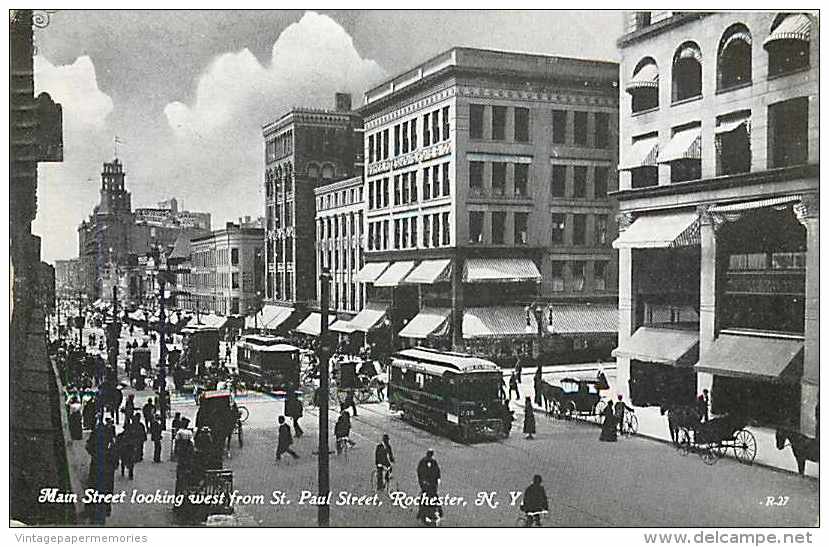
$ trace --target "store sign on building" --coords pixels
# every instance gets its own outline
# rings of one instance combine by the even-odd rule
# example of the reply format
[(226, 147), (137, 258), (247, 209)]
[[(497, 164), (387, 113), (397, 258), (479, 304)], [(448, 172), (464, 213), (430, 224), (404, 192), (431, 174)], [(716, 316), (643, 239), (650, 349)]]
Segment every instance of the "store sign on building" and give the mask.
[(368, 174), (372, 175), (389, 171), (393, 169), (404, 168), (419, 163), (447, 155), (451, 153), (451, 143), (445, 142), (389, 160), (386, 160), (374, 163), (368, 167)]

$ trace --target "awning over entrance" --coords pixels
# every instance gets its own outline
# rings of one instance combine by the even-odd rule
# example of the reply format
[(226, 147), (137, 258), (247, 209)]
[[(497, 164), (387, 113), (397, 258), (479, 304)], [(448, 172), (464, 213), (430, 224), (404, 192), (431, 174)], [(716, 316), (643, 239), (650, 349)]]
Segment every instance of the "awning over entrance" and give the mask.
[(340, 333), (349, 334), (353, 333), (357, 329), (347, 320), (338, 320), (329, 327), (331, 331), (340, 332)]
[(701, 126), (691, 128), (676, 132), (667, 146), (659, 153), (659, 162), (662, 163), (686, 159), (697, 160), (701, 160)]
[(527, 322), (527, 314), (524, 307), (516, 306), (509, 306), (505, 307), (487, 307), (469, 308), (465, 310), (463, 320), (463, 339), (487, 337), (495, 337), (529, 335), (537, 335), (538, 327), (533, 313), (529, 314), (529, 326)]
[[(321, 315), (316, 312), (312, 312), (295, 329), (298, 332), (312, 336), (319, 336), (321, 333)], [(328, 315), (329, 325), (335, 321), (336, 317), (333, 315)]]
[(671, 248), (700, 245), (698, 215), (694, 210), (690, 212), (684, 212), (642, 216), (636, 219), (613, 243), (613, 248)]
[(551, 306), (547, 311), (548, 322), (547, 329), (550, 333), (565, 336), (593, 334), (614, 333), (618, 332), (618, 307), (614, 304), (567, 304)]
[(194, 325), (198, 324), (204, 327), (208, 327), (213, 328), (220, 329), (226, 325), (227, 319), (226, 317), (220, 316), (213, 314), (208, 314), (204, 315), (200, 315), (197, 320), (192, 321), (191, 324)]
[(368, 332), (377, 327), (385, 319), (388, 308), (386, 304), (369, 303), (368, 305), (349, 321), (350, 325), (357, 331)]
[(655, 63), (648, 63), (641, 67), (639, 71), (635, 73), (632, 79), (627, 84), (625, 89), (629, 94), (640, 88), (649, 88), (658, 89), (659, 72)]
[(802, 197), (798, 195), (775, 197), (747, 202), (727, 204), (714, 206), (709, 209), (709, 213), (728, 213), (739, 212), (769, 207), (780, 207), (784, 209), (786, 205), (801, 201)]
[(465, 260), (463, 282), (508, 282), (541, 281), (541, 275), (535, 263), (530, 258), (470, 258)]
[[(802, 362), (803, 341), (798, 339), (761, 337), (757, 336), (722, 334), (715, 340), (711, 349), (702, 356), (696, 370), (724, 376), (754, 378), (770, 380), (779, 380), (789, 365), (796, 361)], [(801, 371), (790, 371), (799, 378)]]
[(669, 365), (686, 364), (692, 365), (696, 362), (699, 342), (699, 333), (695, 331), (662, 328), (640, 327), (627, 341), (611, 352), (614, 357), (628, 357), (636, 360)]
[(403, 261), (401, 262), (393, 262), (374, 282), (375, 287), (395, 287), (399, 285), (407, 275), (411, 272), (414, 267), (414, 261)]
[(628, 170), (642, 167), (657, 166), (659, 153), (659, 148), (658, 137), (652, 137), (637, 139), (628, 150), (624, 160), (619, 167), (620, 170)]
[(791, 14), (784, 19), (775, 29), (763, 43), (764, 48), (778, 41), (785, 40), (791, 40), (810, 41), (811, 22), (808, 16), (804, 14)]
[(403, 338), (409, 338), (424, 339), (430, 336), (442, 336), (448, 333), (449, 327), (449, 318), (451, 314), (451, 309), (447, 308), (424, 308), (399, 332), (399, 336)]
[(365, 264), (355, 277), (356, 282), (369, 283), (374, 283), (377, 278), (389, 267), (389, 262), (371, 262)]
[(260, 312), (256, 316), (250, 315), (245, 318), (245, 328), (251, 329), (255, 328), (264, 329), (276, 329), (285, 321), (290, 317), (294, 310), (290, 307), (269, 304), (264, 306)]
[(715, 127), (715, 133), (719, 135), (732, 132), (744, 126), (745, 126), (748, 132), (750, 129), (750, 118), (747, 114), (740, 116), (727, 120), (729, 121), (724, 121)]
[(438, 260), (425, 260), (413, 269), (405, 279), (403, 283), (418, 284), (432, 284), (440, 282), (449, 281), (451, 273), (451, 259), (440, 259)]

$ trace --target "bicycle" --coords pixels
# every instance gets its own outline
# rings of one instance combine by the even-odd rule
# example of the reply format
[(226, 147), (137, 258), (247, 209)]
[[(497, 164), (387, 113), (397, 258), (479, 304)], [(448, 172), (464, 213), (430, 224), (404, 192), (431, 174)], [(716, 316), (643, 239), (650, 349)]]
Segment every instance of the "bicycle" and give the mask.
[(237, 408), (238, 408), (239, 416), (239, 422), (244, 424), (247, 420), (249, 416), (249, 411), (246, 407), (242, 405), (238, 405)]
[(340, 437), (336, 439), (337, 455), (343, 455), (347, 460), (347, 456), (350, 445), (350, 439), (347, 437)]
[(635, 435), (638, 431), (638, 419), (635, 414), (632, 410), (626, 410), (623, 417), (622, 430), (622, 434), (629, 437)]
[(538, 525), (543, 527), (546, 515), (548, 514), (548, 510), (540, 510), (542, 511), (522, 512), (516, 519), (516, 525), (520, 527), (528, 527), (532, 526), (533, 520), (534, 517), (538, 517), (539, 521)]
[[(390, 497), (390, 494), (399, 490), (397, 482), (393, 475), (391, 467), (376, 466), (372, 470), (370, 476), (370, 483), (371, 491), (376, 492), (382, 491), (385, 495)], [(377, 482), (379, 473), (384, 473), (383, 487), (378, 489)]]

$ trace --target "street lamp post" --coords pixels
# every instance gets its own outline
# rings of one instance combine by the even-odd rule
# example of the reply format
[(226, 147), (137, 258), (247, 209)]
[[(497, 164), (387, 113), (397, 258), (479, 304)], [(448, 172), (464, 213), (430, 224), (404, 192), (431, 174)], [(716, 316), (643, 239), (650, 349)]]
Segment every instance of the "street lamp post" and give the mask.
[(320, 278), (321, 293), (320, 298), (320, 343), (318, 349), (319, 371), (320, 377), (319, 398), (318, 486), (320, 499), (324, 501), (318, 507), (318, 527), (328, 527), (330, 523), (330, 508), (327, 502), (330, 489), (328, 412), (329, 408), (329, 362), (330, 348), (328, 348), (328, 321), (329, 295), (331, 275), (327, 269), (323, 269)]

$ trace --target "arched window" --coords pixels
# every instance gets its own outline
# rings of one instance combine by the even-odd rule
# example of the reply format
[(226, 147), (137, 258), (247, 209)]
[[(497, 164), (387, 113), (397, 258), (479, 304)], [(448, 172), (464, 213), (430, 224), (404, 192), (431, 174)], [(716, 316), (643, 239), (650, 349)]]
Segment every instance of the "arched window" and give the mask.
[(807, 14), (779, 14), (775, 19), (772, 25), (770, 34), (763, 44), (769, 55), (769, 77), (809, 67), (810, 61), (809, 57), (811, 20)]
[(325, 163), (322, 168), (322, 179), (329, 179), (334, 178), (335, 170), (333, 165), (329, 163)]
[(718, 51), (717, 82), (717, 90), (723, 90), (750, 83), (752, 79), (752, 38), (749, 29), (741, 24), (735, 24), (728, 28), (721, 39)]
[(317, 164), (313, 163), (309, 163), (306, 169), (307, 176), (314, 179), (319, 178), (320, 174), (320, 168)]
[(632, 112), (637, 113), (659, 107), (659, 75), (658, 68), (655, 61), (652, 58), (648, 57), (639, 62), (630, 81), (626, 84), (626, 91), (631, 95), (632, 101)]
[(672, 99), (674, 102), (697, 97), (702, 96), (702, 56), (698, 45), (692, 42), (686, 42), (679, 47), (676, 52), (673, 59), (672, 90)]

